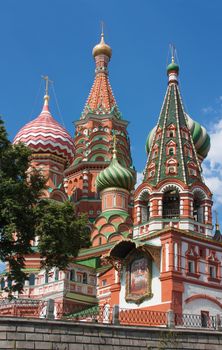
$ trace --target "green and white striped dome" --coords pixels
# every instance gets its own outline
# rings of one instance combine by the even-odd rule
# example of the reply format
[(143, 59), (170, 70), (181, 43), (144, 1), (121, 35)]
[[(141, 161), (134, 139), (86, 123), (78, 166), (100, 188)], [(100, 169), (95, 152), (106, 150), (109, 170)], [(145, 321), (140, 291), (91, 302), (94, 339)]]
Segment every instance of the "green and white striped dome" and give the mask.
[(127, 190), (130, 191), (134, 188), (135, 182), (135, 177), (133, 173), (128, 169), (122, 166), (118, 161), (116, 155), (116, 151), (114, 151), (113, 158), (110, 164), (107, 168), (100, 172), (96, 179), (96, 185), (97, 191), (101, 191), (108, 188), (113, 187), (122, 188)]
[(207, 133), (206, 129), (197, 122), (191, 119), (189, 115), (186, 114), (187, 122), (188, 127), (191, 133), (192, 137), (196, 150), (198, 154), (201, 158), (206, 158), (207, 155), (210, 149), (210, 137)]
[[(206, 158), (207, 155), (210, 149), (210, 137), (207, 133), (206, 129), (197, 122), (193, 120), (190, 116), (186, 114), (187, 125), (190, 131), (198, 156), (202, 159)], [(150, 132), (148, 135), (145, 146), (147, 154), (149, 153), (155, 133), (157, 126), (155, 126)]]

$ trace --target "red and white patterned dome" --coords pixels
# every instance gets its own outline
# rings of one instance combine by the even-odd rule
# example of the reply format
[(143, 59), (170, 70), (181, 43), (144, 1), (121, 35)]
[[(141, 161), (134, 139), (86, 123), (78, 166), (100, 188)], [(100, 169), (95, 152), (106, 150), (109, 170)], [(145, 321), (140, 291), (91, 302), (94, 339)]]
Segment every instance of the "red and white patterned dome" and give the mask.
[(61, 157), (66, 159), (70, 164), (74, 156), (74, 146), (73, 141), (71, 137), (67, 131), (53, 118), (49, 110), (48, 101), (50, 96), (46, 95), (44, 97), (44, 105), (41, 114), (36, 118), (22, 127), (15, 137), (13, 143), (17, 143), (21, 142), (25, 144), (35, 153), (47, 153), (54, 154)]

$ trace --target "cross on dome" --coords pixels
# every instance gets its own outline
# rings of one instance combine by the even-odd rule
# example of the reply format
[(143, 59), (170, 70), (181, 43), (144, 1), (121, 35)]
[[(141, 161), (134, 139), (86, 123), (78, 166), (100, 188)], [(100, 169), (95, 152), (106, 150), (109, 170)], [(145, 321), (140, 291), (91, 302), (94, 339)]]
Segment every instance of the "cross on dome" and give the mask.
[(51, 81), (47, 75), (45, 76), (42, 75), (42, 78), (45, 82), (45, 89), (44, 102), (44, 106), (48, 105), (49, 97), (50, 99), (49, 92), (49, 86), (50, 82), (51, 84), (53, 83), (52, 79)]

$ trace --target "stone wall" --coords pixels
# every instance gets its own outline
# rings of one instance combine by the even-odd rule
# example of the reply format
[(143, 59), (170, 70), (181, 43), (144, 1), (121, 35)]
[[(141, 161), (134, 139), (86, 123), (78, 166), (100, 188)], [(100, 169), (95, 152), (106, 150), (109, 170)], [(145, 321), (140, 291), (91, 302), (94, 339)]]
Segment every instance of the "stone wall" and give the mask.
[(170, 330), (162, 328), (128, 327), (109, 325), (78, 323), (59, 321), (52, 321), (37, 319), (30, 320), (26, 319), (10, 318), (2, 317), (0, 320), (0, 350), (9, 349), (36, 349), (41, 350), (45, 349), (56, 350), (136, 350), (183, 349), (212, 350), (222, 350), (222, 332), (217, 331), (195, 330), (188, 330), (184, 329)]

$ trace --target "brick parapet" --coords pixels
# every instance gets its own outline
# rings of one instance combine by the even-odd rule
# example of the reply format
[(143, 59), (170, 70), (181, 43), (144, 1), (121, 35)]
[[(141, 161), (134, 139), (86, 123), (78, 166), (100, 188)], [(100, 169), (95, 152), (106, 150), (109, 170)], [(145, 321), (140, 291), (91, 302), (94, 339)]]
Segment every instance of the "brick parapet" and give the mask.
[(40, 350), (44, 349), (61, 350), (116, 350), (121, 348), (121, 350), (133, 350), (159, 348), (163, 344), (170, 349), (194, 348), (200, 350), (204, 349), (219, 350), (222, 346), (222, 332), (202, 330), (196, 329), (192, 330), (184, 329), (171, 329), (155, 327), (134, 327), (99, 324), (90, 324), (67, 321), (53, 321), (36, 319), (0, 318), (0, 349), (36, 349)]

